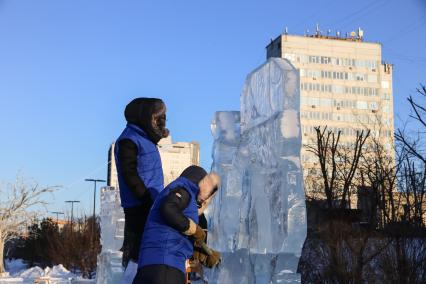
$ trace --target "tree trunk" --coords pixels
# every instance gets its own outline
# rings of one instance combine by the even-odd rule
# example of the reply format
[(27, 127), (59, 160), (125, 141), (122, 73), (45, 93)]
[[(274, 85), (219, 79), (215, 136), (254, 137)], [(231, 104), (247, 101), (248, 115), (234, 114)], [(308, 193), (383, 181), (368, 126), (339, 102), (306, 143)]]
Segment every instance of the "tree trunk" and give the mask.
[(0, 273), (4, 273), (5, 272), (4, 259), (4, 245), (5, 243), (3, 239), (1, 237), (0, 240)]

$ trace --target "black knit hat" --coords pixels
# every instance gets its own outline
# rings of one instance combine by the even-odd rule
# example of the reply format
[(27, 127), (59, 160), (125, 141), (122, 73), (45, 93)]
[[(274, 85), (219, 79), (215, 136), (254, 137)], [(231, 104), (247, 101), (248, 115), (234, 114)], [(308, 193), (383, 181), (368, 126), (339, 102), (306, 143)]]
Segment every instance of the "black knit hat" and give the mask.
[(161, 99), (155, 98), (136, 98), (129, 103), (125, 108), (124, 115), (128, 123), (131, 123), (136, 125), (143, 129), (147, 134), (151, 141), (157, 144), (160, 139), (163, 138), (159, 132), (153, 129), (152, 120), (153, 115), (159, 111), (164, 107), (164, 103)]
[(150, 122), (152, 114), (160, 108), (164, 104), (162, 100), (157, 98), (135, 98), (126, 106), (124, 114), (127, 122), (132, 123), (138, 125), (145, 124)]
[(188, 179), (197, 185), (207, 174), (207, 172), (201, 167), (193, 165), (191, 165), (184, 170), (180, 176)]

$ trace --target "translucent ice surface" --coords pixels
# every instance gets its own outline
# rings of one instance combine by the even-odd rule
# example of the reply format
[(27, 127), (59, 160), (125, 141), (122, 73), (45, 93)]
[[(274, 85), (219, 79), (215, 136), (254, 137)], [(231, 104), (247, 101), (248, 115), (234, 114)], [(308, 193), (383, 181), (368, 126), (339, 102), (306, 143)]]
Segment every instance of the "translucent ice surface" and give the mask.
[(106, 283), (111, 284), (119, 283), (123, 274), (122, 259), (122, 252), (120, 251), (124, 236), (124, 213), (120, 203), (119, 191), (113, 187), (102, 187), (100, 196), (101, 200), (100, 226), (101, 228), (101, 241), (102, 249), (97, 259), (97, 283), (102, 284)]
[(100, 196), (101, 200), (100, 207), (101, 212), (100, 215), (101, 237), (102, 251), (110, 250), (120, 250), (123, 241), (124, 235), (124, 213), (122, 208), (120, 204), (120, 200), (119, 191), (113, 187), (107, 187), (102, 187)]
[(241, 112), (217, 112), (212, 123), (212, 131), (214, 138), (212, 170), (218, 172), (222, 178), (222, 186), (210, 209), (208, 217), (211, 228), (208, 241), (211, 247), (223, 252), (223, 262), (218, 269), (210, 271), (209, 283), (298, 283), (301, 277), (296, 273), (298, 261), (306, 235), (306, 212), (300, 156), (301, 144), (299, 73), (286, 59), (270, 58), (267, 62), (248, 75), (241, 96)]
[(104, 283), (113, 284), (120, 283), (124, 270), (122, 266), (122, 251), (103, 250), (98, 256), (97, 261), (97, 268), (96, 283), (99, 284), (106, 284)]

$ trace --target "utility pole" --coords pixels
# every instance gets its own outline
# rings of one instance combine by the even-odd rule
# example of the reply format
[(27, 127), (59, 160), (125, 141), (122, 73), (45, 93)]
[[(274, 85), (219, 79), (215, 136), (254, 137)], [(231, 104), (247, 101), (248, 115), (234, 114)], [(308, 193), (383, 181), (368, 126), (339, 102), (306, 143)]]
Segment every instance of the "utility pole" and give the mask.
[(96, 198), (96, 186), (97, 182), (106, 182), (106, 180), (98, 179), (85, 179), (85, 181), (94, 182), (94, 191), (93, 208), (93, 213), (92, 230), (92, 237), (94, 241), (95, 220), (95, 216)]
[(63, 215), (65, 214), (62, 212), (54, 211), (50, 213), (55, 214), (56, 214), (57, 219), (56, 217), (57, 225), (58, 223), (59, 216), (60, 214)]
[(78, 203), (81, 201), (73, 200), (64, 201), (67, 203), (71, 203), (71, 226), (73, 230), (73, 211), (74, 203)]

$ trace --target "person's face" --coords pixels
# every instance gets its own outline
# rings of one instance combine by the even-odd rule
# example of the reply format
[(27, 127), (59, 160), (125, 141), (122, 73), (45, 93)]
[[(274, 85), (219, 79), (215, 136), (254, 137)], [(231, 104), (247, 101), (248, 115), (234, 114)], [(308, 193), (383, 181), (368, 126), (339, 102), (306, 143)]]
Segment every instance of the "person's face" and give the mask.
[(205, 202), (217, 189), (219, 185), (220, 181), (220, 179), (218, 175), (214, 173), (211, 173), (207, 175), (199, 182), (199, 186), (200, 190), (198, 195), (197, 198), (198, 203), (201, 204)]
[(165, 104), (161, 104), (161, 105), (160, 109), (153, 114), (152, 119), (152, 127), (154, 130), (158, 130), (160, 136), (163, 138), (167, 137), (169, 133), (169, 131), (166, 127), (166, 108)]

